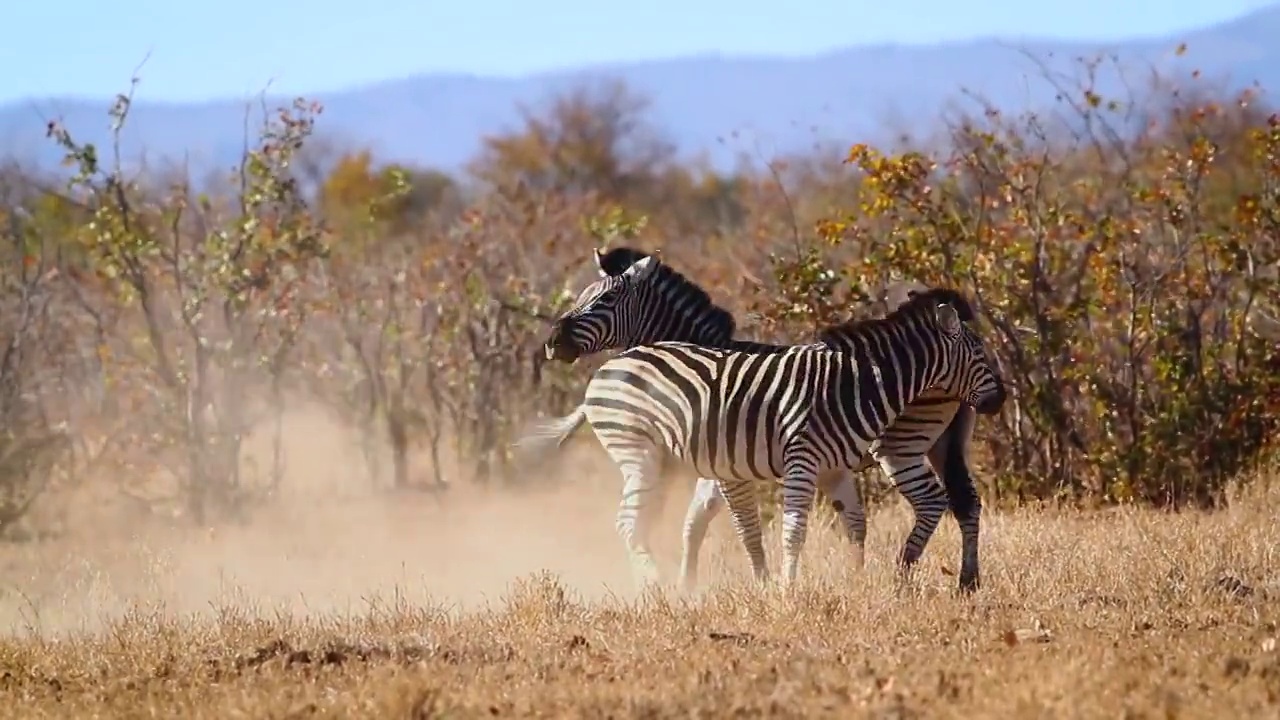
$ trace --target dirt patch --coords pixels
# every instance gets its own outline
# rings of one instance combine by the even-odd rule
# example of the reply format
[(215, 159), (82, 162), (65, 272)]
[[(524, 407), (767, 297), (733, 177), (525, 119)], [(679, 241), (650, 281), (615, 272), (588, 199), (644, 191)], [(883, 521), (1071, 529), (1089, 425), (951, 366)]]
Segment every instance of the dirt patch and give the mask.
[[(1129, 509), (1087, 513), (1031, 509), (983, 514), (983, 588), (970, 599), (953, 595), (960, 544), (954, 522), (947, 518), (909, 585), (898, 585), (892, 563), (911, 521), (899, 499), (871, 514), (867, 568), (856, 572), (838, 532), (819, 524), (805, 550), (803, 581), (790, 595), (746, 583), (746, 564), (724, 517), (717, 520), (704, 567), (706, 587), (697, 598), (633, 593), (621, 543), (612, 532), (618, 477), (589, 447), (574, 454), (542, 492), (486, 493), (460, 482), (443, 499), (415, 494), (394, 496), (356, 487), (339, 439), (316, 421), (287, 493), (244, 525), (204, 530), (119, 520), (78, 525), (75, 537), (3, 549), (0, 619), (10, 634), (0, 642), (0, 716), (365, 717), (556, 717), (721, 716), (820, 717), (1269, 716), (1280, 701), (1280, 554), (1280, 526), (1272, 521), (1280, 492), (1258, 489), (1217, 514), (1173, 514)], [(669, 498), (655, 537), (664, 569), (672, 575), (689, 479), (681, 478)], [(778, 565), (777, 532), (770, 532), (769, 562)]]

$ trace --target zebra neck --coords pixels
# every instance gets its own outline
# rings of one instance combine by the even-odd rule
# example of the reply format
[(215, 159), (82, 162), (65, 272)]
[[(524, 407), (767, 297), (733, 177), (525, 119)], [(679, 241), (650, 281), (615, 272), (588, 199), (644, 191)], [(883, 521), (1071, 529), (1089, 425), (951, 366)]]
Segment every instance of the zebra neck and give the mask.
[(724, 345), (730, 340), (716, 328), (708, 326), (705, 321), (697, 318), (683, 318), (674, 315), (664, 320), (656, 317), (648, 319), (633, 339), (633, 345), (672, 341), (689, 343), (706, 346), (719, 347)]
[(726, 327), (719, 313), (700, 308), (683, 306), (677, 299), (665, 298), (666, 312), (647, 313), (639, 326), (635, 344), (669, 341), (684, 342), (721, 348), (731, 342), (733, 326)]
[(902, 406), (893, 408), (896, 413), (901, 413), (909, 405), (944, 378), (945, 372), (940, 349), (932, 346), (924, 347), (911, 344), (906, 346), (896, 345), (885, 348), (885, 352), (877, 353), (875, 362), (883, 367), (893, 367), (898, 379), (901, 397)]

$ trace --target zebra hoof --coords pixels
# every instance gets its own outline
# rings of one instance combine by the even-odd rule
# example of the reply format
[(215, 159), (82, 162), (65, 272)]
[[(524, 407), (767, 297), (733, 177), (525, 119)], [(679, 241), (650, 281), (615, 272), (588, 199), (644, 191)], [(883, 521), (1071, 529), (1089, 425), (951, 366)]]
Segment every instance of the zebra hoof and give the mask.
[(911, 566), (899, 566), (895, 575), (895, 583), (894, 581), (895, 593), (900, 597), (904, 597), (912, 595), (918, 592), (920, 588), (917, 582), (917, 574)]
[(679, 588), (681, 594), (687, 597), (691, 597), (697, 594), (698, 587), (697, 578), (682, 578)]
[(798, 585), (798, 573), (796, 574), (784, 574), (780, 576), (778, 584), (784, 596), (793, 595), (797, 589)]
[(664, 589), (660, 575), (648, 569), (644, 569), (633, 572), (633, 581), (636, 588), (640, 594), (657, 593), (662, 593)]
[(957, 591), (960, 595), (971, 595), (980, 589), (980, 578), (976, 575), (970, 576), (962, 576), (959, 581)]

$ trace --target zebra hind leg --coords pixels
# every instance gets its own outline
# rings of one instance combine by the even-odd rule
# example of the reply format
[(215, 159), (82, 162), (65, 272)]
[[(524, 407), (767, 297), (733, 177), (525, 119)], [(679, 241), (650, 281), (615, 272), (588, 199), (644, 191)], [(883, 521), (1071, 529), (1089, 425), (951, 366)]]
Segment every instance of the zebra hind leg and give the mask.
[(821, 474), (818, 478), (819, 487), (830, 502), (833, 509), (842, 521), (848, 538), (854, 549), (854, 561), (857, 568), (862, 569), (865, 564), (866, 520), (865, 511), (858, 488), (850, 471), (840, 470)]
[(719, 480), (717, 485), (728, 506), (735, 530), (749, 558), (755, 579), (762, 583), (768, 581), (768, 571), (763, 543), (758, 500), (755, 486), (751, 481), (737, 480)]
[(961, 535), (962, 553), (958, 590), (963, 593), (974, 592), (980, 588), (979, 540), (980, 528), (981, 501), (975, 489), (971, 485), (967, 493), (953, 493), (949, 499), (952, 512), (958, 523)]
[(712, 520), (727, 503), (714, 478), (698, 478), (683, 526), (683, 542), (681, 564), (681, 584), (684, 592), (691, 593), (696, 590), (700, 549)]
[(882, 469), (911, 505), (916, 520), (899, 556), (900, 579), (906, 580), (915, 563), (919, 560), (948, 506), (948, 500), (941, 483), (924, 457), (916, 456), (902, 457), (887, 456), (879, 458)]
[(616, 530), (627, 549), (630, 559), (634, 578), (641, 591), (646, 590), (648, 586), (660, 583), (660, 574), (649, 544), (649, 532), (654, 518), (660, 510), (664, 489), (661, 483), (652, 449), (623, 449), (607, 448), (619, 466), (625, 481), (616, 520)]
[(929, 462), (941, 477), (952, 513), (959, 527), (962, 547), (958, 589), (961, 593), (973, 592), (980, 588), (979, 540), (982, 505), (967, 464), (965, 449), (972, 431), (973, 409), (961, 404), (951, 423), (928, 454)]

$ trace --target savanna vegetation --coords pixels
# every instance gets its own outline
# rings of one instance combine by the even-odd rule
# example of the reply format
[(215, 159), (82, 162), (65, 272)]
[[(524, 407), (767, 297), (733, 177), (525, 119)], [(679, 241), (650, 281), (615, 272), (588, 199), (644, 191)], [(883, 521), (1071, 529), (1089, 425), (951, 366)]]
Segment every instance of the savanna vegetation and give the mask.
[[(324, 142), (322, 105), (301, 98), (262, 117), (234, 174), (196, 178), (179, 166), (135, 168), (115, 148), (81, 144), (75, 128), (50, 122), (47, 136), (66, 153), (61, 175), (11, 164), (0, 178), (0, 538), (32, 546), (71, 533), (61, 503), (87, 488), (192, 529), (250, 522), (279, 499), (289, 471), (286, 411), (305, 399), (350, 425), (364, 461), (347, 471), (348, 482), (380, 492), (423, 491), (443, 517), (468, 500), (451, 487), (529, 498), (554, 483), (513, 470), (507, 444), (539, 414), (564, 413), (579, 398), (591, 364), (568, 367), (543, 359), (548, 324), (592, 275), (591, 250), (620, 242), (654, 250), (738, 315), (743, 337), (802, 342), (825, 323), (883, 312), (882, 288), (897, 278), (964, 289), (1013, 392), (1002, 414), (978, 421), (971, 457), (988, 509), (984, 536), (990, 588), (968, 602), (926, 589), (895, 596), (886, 560), (859, 580), (823, 570), (792, 599), (729, 586), (698, 600), (584, 601), (553, 578), (523, 582), (503, 604), (463, 616), (402, 602), (358, 618), (261, 620), (244, 608), (223, 609), (214, 622), (132, 612), (106, 635), (57, 642), (35, 636), (0, 644), (0, 683), (15, 700), (0, 709), (24, 717), (86, 712), (207, 714), (397, 716), (743, 714), (1050, 715), (1255, 713), (1273, 711), (1280, 691), (1280, 656), (1276, 656), (1274, 475), (1280, 429), (1280, 120), (1261, 88), (1226, 94), (1192, 78), (1164, 78), (1126, 97), (1101, 97), (1086, 63), (1077, 83), (1060, 82), (1057, 106), (1015, 115), (970, 96), (927, 137), (880, 148), (852, 137), (845, 153), (783, 158), (726, 172), (683, 160), (646, 114), (646, 99), (618, 83), (594, 83), (526, 110), (511, 133), (490, 138), (465, 172), (452, 175)], [(840, 564), (833, 546), (808, 552), (807, 566)], [(108, 109), (116, 128), (129, 122), (130, 92)], [(865, 482), (867, 500), (900, 503), (877, 482)], [(928, 555), (951, 558), (946, 527)]]

